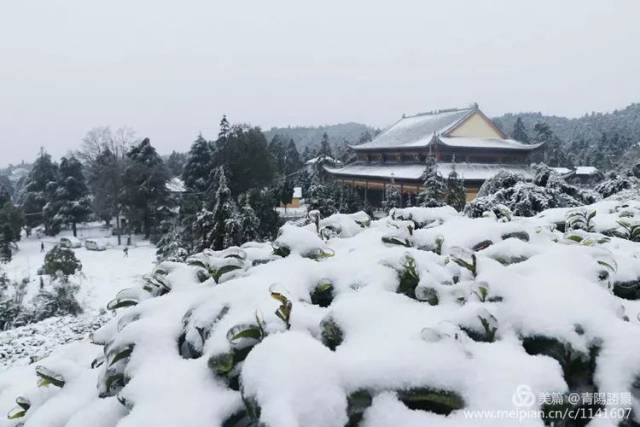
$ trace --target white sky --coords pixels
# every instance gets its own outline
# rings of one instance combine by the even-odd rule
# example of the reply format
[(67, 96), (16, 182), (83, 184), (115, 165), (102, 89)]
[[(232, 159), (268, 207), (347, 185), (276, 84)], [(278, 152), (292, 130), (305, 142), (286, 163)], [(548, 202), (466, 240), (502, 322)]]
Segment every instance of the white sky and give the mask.
[(640, 100), (640, 0), (617, 0), (391, 1), (209, 0), (1, 0), (0, 5), (0, 165), (34, 158), (41, 145), (56, 157), (78, 146), (86, 130), (99, 125), (130, 126), (141, 136), (149, 136), (162, 154), (175, 150), (186, 151), (198, 132), (213, 138), (221, 115), (227, 112), (232, 122), (246, 122), (266, 128), (283, 125), (314, 125), (356, 121), (384, 127), (403, 114), (467, 104), (476, 100), (488, 115), (525, 111), (574, 116), (593, 111), (609, 111)]

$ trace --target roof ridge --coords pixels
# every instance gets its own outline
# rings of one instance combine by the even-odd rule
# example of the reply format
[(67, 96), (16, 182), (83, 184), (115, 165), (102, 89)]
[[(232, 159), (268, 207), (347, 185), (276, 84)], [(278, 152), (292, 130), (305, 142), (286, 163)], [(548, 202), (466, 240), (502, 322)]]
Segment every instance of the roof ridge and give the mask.
[(423, 116), (430, 115), (435, 115), (447, 113), (457, 112), (461, 112), (474, 110), (475, 106), (469, 106), (471, 107), (454, 108), (440, 109), (417, 113), (412, 115), (403, 114), (402, 118), (410, 118)]

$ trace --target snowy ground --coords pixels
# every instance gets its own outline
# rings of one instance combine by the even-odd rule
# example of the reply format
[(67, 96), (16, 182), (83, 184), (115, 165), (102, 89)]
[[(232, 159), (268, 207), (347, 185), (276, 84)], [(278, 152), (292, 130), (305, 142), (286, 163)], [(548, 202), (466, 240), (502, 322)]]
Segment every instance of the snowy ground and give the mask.
[(57, 348), (50, 356), (30, 366), (17, 366), (0, 374), (0, 411), (15, 414), (17, 418), (0, 420), (0, 426), (48, 427), (231, 426), (305, 427), (466, 426), (544, 426), (541, 410), (550, 411), (567, 426), (577, 425), (564, 410), (590, 421), (589, 427), (637, 426), (640, 410), (640, 244), (631, 240), (619, 222), (640, 226), (640, 202), (607, 200), (584, 208), (585, 223), (570, 231), (567, 209), (552, 209), (531, 218), (465, 218), (450, 208), (410, 208), (394, 211), (392, 216), (373, 221), (364, 214), (336, 215), (322, 220), (318, 231), (313, 223), (303, 226), (285, 225), (274, 244), (251, 243), (221, 252), (205, 251), (184, 263), (164, 262), (143, 281), (118, 294), (117, 315), (93, 334), (92, 343), (77, 342)]
[[(83, 247), (74, 249), (76, 255), (82, 263), (83, 271), (71, 280), (81, 285), (77, 298), (85, 312), (81, 316), (48, 319), (42, 322), (7, 331), (0, 332), (0, 369), (16, 364), (24, 364), (47, 355), (58, 345), (74, 340), (86, 338), (90, 332), (110, 318), (111, 314), (104, 314), (106, 305), (118, 291), (140, 281), (142, 275), (152, 268), (155, 257), (155, 247), (148, 242), (134, 236), (128, 257), (124, 257), (123, 246), (117, 247), (117, 237), (110, 235), (110, 230), (96, 223), (79, 226), (78, 237), (81, 241), (88, 238), (99, 240), (107, 245), (106, 251), (90, 251)], [(41, 252), (40, 243), (45, 242), (45, 252), (50, 249), (64, 236), (70, 236), (70, 232), (65, 231), (55, 238), (46, 236), (39, 238), (35, 233), (19, 242), (19, 251), (15, 253), (11, 262), (0, 267), (5, 271), (11, 280), (20, 281), (25, 278), (29, 279), (25, 300), (27, 301), (37, 294), (40, 284), (38, 269), (42, 267), (45, 253)], [(126, 244), (126, 237), (122, 237), (122, 242)]]

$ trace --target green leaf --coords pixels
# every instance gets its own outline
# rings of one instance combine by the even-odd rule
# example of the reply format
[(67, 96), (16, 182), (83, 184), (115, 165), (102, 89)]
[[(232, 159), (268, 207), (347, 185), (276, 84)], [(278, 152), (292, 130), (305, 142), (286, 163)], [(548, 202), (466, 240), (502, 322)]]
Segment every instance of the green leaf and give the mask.
[(24, 397), (20, 396), (19, 395), (16, 399), (16, 402), (18, 405), (19, 406), (26, 411), (27, 410), (31, 407), (31, 403), (30, 400)]
[(65, 381), (63, 377), (42, 365), (38, 365), (35, 369), (37, 374), (40, 378), (41, 386), (47, 386), (50, 384), (61, 388), (65, 385)]
[(110, 301), (107, 305), (107, 309), (110, 310), (115, 310), (121, 308), (132, 306), (138, 304), (138, 301), (133, 299), (115, 299)]
[(112, 351), (108, 356), (109, 360), (110, 358), (109, 366), (113, 365), (119, 361), (129, 357), (134, 349), (134, 345), (130, 344), (122, 348)]
[(8, 419), (13, 420), (21, 418), (25, 416), (27, 411), (27, 410), (24, 409), (20, 407), (15, 407), (7, 414)]
[(210, 358), (208, 362), (208, 366), (219, 376), (225, 376), (229, 374), (233, 369), (235, 364), (234, 361), (234, 357), (233, 353), (220, 353), (222, 354), (215, 355)]

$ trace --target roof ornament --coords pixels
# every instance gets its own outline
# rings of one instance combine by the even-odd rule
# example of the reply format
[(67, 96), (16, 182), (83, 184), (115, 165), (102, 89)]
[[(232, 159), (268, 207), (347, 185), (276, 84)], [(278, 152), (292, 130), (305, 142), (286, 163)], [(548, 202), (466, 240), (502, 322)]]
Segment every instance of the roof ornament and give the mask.
[(477, 102), (473, 102), (471, 105), (471, 109), (475, 110), (479, 110), (479, 104)]

